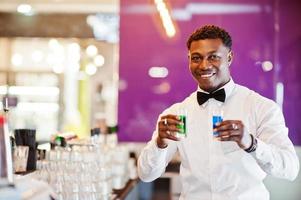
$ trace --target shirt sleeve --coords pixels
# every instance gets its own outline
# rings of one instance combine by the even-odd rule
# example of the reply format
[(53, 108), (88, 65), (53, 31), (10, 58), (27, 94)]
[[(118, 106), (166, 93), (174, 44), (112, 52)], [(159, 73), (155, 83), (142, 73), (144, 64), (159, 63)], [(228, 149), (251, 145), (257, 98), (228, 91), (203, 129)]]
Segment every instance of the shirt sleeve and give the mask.
[(146, 145), (140, 154), (138, 160), (138, 174), (140, 179), (145, 182), (150, 182), (156, 179), (162, 175), (165, 171), (165, 169), (167, 165), (177, 150), (177, 147), (175, 141), (168, 140), (168, 145), (166, 148), (162, 149), (157, 146), (156, 139), (158, 134), (157, 131), (157, 127), (156, 130), (153, 134), (151, 141)]
[(266, 173), (275, 177), (291, 180), (292, 181), (297, 177), (299, 170), (299, 161), (292, 142), (291, 141), (288, 136), (288, 129), (285, 125), (284, 118), (282, 112), (276, 103), (269, 101), (260, 105), (260, 109), (257, 110), (256, 118), (257, 124), (257, 131), (256, 136), (258, 143), (256, 151), (252, 153), (255, 158), (260, 166)]

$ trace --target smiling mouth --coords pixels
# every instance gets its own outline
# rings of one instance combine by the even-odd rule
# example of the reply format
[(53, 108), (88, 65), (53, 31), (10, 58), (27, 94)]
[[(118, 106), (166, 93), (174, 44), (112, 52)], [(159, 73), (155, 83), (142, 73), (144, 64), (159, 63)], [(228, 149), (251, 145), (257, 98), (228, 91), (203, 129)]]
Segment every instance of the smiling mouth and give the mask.
[(215, 73), (211, 72), (213, 73), (200, 74), (200, 77), (204, 79), (208, 79), (215, 75)]

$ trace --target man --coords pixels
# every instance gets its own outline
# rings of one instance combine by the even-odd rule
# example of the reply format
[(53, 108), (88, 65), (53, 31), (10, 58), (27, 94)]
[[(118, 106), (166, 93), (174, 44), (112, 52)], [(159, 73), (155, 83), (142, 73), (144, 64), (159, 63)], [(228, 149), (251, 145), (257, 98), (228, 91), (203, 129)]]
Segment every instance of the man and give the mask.
[[(234, 83), (230, 75), (230, 67), (233, 57), (231, 36), (223, 29), (213, 25), (206, 25), (195, 31), (187, 41), (189, 56), (189, 67), (192, 75), (198, 84), (198, 89), (183, 101), (172, 105), (161, 114), (154, 132), (152, 139), (143, 150), (138, 160), (138, 169), (139, 177), (146, 182), (155, 180), (163, 174), (168, 163), (177, 150), (180, 154), (181, 160), (180, 173), (182, 184), (181, 200), (196, 200), (225, 199), (234, 200), (238, 199), (247, 200), (269, 200), (269, 194), (262, 181), (267, 174), (280, 178), (291, 180), (295, 179), (299, 170), (299, 162), (292, 143), (289, 138), (282, 112), (276, 103), (247, 88)], [(187, 127), (187, 137), (180, 139), (176, 137), (182, 123), (176, 113), (181, 109), (187, 109), (186, 123)], [(223, 121), (214, 125), (212, 121), (212, 111), (220, 108), (223, 112)], [(214, 131), (218, 135), (213, 135)]]

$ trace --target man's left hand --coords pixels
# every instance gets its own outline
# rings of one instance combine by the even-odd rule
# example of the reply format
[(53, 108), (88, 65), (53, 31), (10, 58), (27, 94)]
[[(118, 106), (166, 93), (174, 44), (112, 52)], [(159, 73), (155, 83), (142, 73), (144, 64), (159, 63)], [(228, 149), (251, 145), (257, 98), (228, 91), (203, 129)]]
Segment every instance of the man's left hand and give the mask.
[(239, 120), (225, 120), (216, 125), (216, 127), (214, 130), (214, 132), (218, 132), (219, 133), (217, 137), (216, 138), (221, 141), (234, 141), (238, 144), (240, 148), (245, 149), (249, 148), (251, 146), (252, 140), (250, 134), (244, 132), (244, 124)]

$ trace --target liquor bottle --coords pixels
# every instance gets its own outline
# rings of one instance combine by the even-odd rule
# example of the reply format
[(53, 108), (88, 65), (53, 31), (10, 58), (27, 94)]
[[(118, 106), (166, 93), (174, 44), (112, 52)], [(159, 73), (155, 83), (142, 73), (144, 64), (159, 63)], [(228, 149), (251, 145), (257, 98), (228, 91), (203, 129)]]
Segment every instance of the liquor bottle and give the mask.
[(100, 129), (98, 128), (94, 128), (90, 130), (90, 136), (92, 144), (98, 144), (99, 142)]
[(118, 140), (117, 134), (118, 130), (118, 125), (114, 125), (116, 126), (112, 126), (108, 127), (108, 134), (106, 140), (107, 146), (110, 148), (115, 148), (117, 146)]

